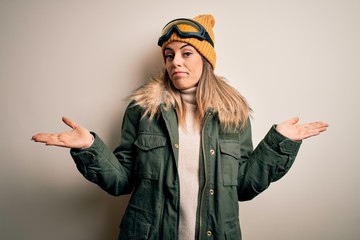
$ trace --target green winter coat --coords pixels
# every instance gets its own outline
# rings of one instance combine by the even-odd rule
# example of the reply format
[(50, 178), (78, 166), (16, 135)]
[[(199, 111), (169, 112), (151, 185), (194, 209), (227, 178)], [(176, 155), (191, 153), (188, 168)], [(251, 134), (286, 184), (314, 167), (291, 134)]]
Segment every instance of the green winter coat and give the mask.
[[(143, 109), (138, 106), (127, 108), (123, 120), (121, 140), (120, 144), (112, 153), (94, 132), (95, 139), (92, 147), (82, 150), (71, 149), (71, 153), (80, 172), (89, 180), (97, 184), (111, 195), (132, 194), (131, 198), (121, 223), (119, 239), (151, 239), (174, 240), (178, 239), (179, 210), (179, 179), (177, 168), (179, 144), (177, 117), (174, 108), (166, 109), (162, 105), (160, 117), (152, 120), (142, 117)], [(250, 121), (240, 130), (229, 132), (225, 131), (220, 127), (216, 112), (208, 111), (204, 119), (201, 135), (200, 164), (200, 183), (196, 227), (196, 239), (216, 239), (237, 240), (241, 239), (238, 211), (238, 201), (250, 200), (266, 189), (273, 182), (285, 175), (293, 163), (300, 146), (301, 142), (293, 141), (283, 136), (272, 127), (265, 137), (253, 151)]]

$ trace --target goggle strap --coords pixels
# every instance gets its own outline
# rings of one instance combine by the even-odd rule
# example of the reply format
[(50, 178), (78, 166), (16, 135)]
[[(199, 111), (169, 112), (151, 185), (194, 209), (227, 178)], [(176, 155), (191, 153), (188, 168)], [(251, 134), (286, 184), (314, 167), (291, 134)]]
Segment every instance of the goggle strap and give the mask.
[[(161, 37), (159, 38), (158, 45), (160, 46), (166, 41), (170, 38), (174, 31), (176, 31), (179, 36), (185, 38), (189, 38), (193, 37), (198, 39), (200, 40), (204, 40), (208, 41), (214, 48), (214, 44), (210, 36), (204, 27), (199, 23), (190, 19), (181, 18), (179, 19), (175, 19), (171, 21), (167, 24), (165, 26), (163, 29)], [(180, 24), (186, 24), (191, 26), (197, 28), (198, 32), (185, 32), (180, 30), (180, 29), (176, 26)], [(164, 30), (167, 29), (166, 33)], [(175, 23), (178, 22), (180, 23)]]

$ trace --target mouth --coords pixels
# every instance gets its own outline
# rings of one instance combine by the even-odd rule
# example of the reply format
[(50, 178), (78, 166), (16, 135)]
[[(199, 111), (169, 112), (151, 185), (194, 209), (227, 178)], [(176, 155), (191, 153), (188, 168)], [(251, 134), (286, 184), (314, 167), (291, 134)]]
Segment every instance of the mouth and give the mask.
[(176, 76), (179, 77), (187, 75), (187, 73), (185, 72), (179, 71), (175, 71), (177, 72), (173, 72), (172, 75), (172, 76)]

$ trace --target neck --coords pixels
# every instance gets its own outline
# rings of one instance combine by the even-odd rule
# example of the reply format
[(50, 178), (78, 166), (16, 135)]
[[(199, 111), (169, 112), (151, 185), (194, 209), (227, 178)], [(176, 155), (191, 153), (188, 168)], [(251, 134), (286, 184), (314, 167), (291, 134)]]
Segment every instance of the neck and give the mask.
[(189, 104), (194, 105), (196, 104), (196, 96), (195, 98), (196, 94), (197, 86), (187, 89), (183, 90), (180, 90), (180, 92), (181, 96), (185, 104)]

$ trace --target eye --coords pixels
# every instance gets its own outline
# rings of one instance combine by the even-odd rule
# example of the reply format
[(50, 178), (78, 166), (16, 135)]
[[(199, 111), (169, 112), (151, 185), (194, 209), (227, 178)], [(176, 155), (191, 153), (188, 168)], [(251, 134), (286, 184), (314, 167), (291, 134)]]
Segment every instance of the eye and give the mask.
[(192, 52), (188, 51), (186, 52), (185, 52), (182, 54), (186, 57), (188, 57), (192, 55)]
[(172, 54), (165, 54), (164, 56), (165, 60), (172, 60), (174, 57), (174, 55)]

